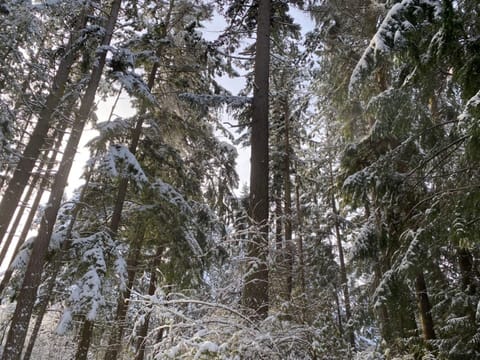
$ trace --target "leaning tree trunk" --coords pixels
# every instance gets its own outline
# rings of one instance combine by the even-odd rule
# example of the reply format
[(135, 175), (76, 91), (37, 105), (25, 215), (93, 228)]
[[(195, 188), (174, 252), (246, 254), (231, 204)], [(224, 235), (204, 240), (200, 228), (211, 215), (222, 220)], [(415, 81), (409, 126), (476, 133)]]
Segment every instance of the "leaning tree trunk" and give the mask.
[[(51, 271), (51, 275), (46, 287), (45, 294), (38, 305), (37, 315), (33, 329), (29, 339), (28, 345), (26, 349), (22, 360), (30, 360), (36, 340), (45, 314), (53, 292), (56, 282), (56, 278), (59, 271), (64, 260), (65, 255), (71, 246), (72, 233), (78, 217), (82, 208), (80, 204), (83, 203), (91, 178), (93, 170), (95, 166), (95, 161), (90, 166), (90, 171), (85, 171), (85, 182), (80, 193), (78, 201), (73, 210), (69, 224), (65, 234), (65, 240), (62, 244), (60, 251), (56, 254)], [(112, 118), (122, 91), (122, 89), (120, 89), (117, 97), (112, 107), (109, 117), (107, 121), (110, 122)], [(95, 159), (98, 156), (94, 156)]]
[[(34, 242), (15, 310), (12, 320), (12, 324), (8, 334), (4, 352), (2, 360), (18, 359), (23, 346), (36, 297), (36, 293), (41, 281), (41, 274), (57, 214), (61, 205), (62, 198), (80, 139), (86, 122), (90, 114), (106, 60), (106, 48), (110, 43), (120, 8), (121, 0), (115, 0), (112, 4), (111, 12), (105, 30), (105, 34), (102, 44), (102, 49), (93, 68), (87, 88), (81, 102), (80, 108), (75, 118), (69, 140), (64, 151), (64, 155), (54, 181), (48, 202), (50, 206), (46, 208), (45, 213), (42, 218), (38, 235)], [(79, 359), (85, 359), (87, 354), (82, 352)]]
[(268, 146), (269, 132), (269, 70), (270, 48), (270, 22), (271, 4), (270, 0), (263, 0), (259, 2), (257, 20), (257, 36), (256, 45), (254, 91), (252, 110), (251, 145), (250, 201), (250, 217), (256, 230), (251, 235), (251, 239), (248, 243), (247, 252), (250, 264), (248, 268), (242, 295), (242, 303), (255, 312), (255, 317), (266, 318), (268, 314), (269, 302), (268, 294), (269, 274), (267, 262), (268, 244), (268, 238), (269, 196), (268, 192), (269, 172), (269, 150)]
[[(49, 149), (53, 143), (53, 153), (49, 158), (47, 152), (45, 153), (36, 173), (31, 180), (30, 185), (24, 197), (16, 215), (15, 219), (5, 240), (0, 255), (0, 264), (2, 264), (8, 251), (27, 206), (41, 176), (41, 172), (47, 163), (44, 177), (48, 177), (54, 165), (56, 157), (60, 149), (65, 131), (66, 124), (63, 122), (61, 128), (56, 131), (47, 147)], [(53, 140), (57, 138), (55, 142)]]
[[(21, 247), (25, 243), (28, 234), (31, 228), (45, 190), (48, 186), (49, 180), (47, 176), (44, 176), (41, 181), (36, 194), (29, 213), (17, 242), (7, 269), (5, 272), (0, 285), (0, 300), (1, 298), (1, 294), (9, 282), (13, 273), (14, 269), (10, 268)], [(55, 164), (55, 160), (61, 149), (60, 148), (64, 132), (61, 130), (60, 136), (54, 147), (54, 150), (50, 157), (46, 170), (46, 174), (48, 174), (52, 171)]]
[(75, 61), (77, 52), (74, 48), (74, 44), (76, 41), (80, 30), (85, 27), (87, 18), (86, 14), (88, 10), (86, 8), (76, 21), (76, 25), (72, 33), (66, 48), (66, 54), (61, 61), (54, 79), (50, 93), (47, 97), (46, 102), (40, 113), (36, 126), (24, 151), (21, 158), (16, 167), (13, 175), (8, 184), (0, 203), (0, 240), (4, 237), (11, 218), (12, 218), (22, 194), (30, 178), (31, 173), (40, 154), (46, 140), (47, 134), (50, 128), (55, 110), (61, 102), (69, 77), (71, 69)]

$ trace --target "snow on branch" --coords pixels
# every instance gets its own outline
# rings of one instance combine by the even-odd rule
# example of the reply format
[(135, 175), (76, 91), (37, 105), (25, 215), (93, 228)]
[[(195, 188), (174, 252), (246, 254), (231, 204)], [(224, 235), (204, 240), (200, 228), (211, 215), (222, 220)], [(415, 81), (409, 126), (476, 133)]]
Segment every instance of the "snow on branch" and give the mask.
[(137, 186), (142, 187), (143, 185), (148, 183), (148, 179), (138, 161), (125, 145), (120, 144), (110, 145), (107, 153), (104, 155), (101, 168), (113, 177), (117, 177), (118, 176), (129, 179), (135, 182)]
[(220, 95), (197, 94), (187, 93), (182, 93), (178, 96), (184, 100), (198, 105), (208, 107), (212, 107), (216, 108), (225, 105), (230, 108), (234, 109), (243, 107), (252, 103), (252, 97), (242, 96)]
[(406, 41), (405, 36), (407, 33), (416, 29), (416, 25), (409, 20), (413, 15), (416, 19), (428, 12), (432, 11), (435, 18), (439, 17), (441, 13), (441, 1), (435, 0), (404, 0), (394, 4), (385, 17), (357, 64), (351, 76), (349, 86), (349, 93), (353, 94), (359, 85), (359, 82), (365, 78), (374, 68), (380, 57), (391, 53), (395, 48), (399, 48), (404, 45)]
[(480, 113), (480, 91), (478, 91), (475, 95), (468, 100), (466, 104), (462, 113), (458, 118), (459, 122), (462, 124), (466, 124), (473, 118), (475, 118), (475, 116), (479, 117)]

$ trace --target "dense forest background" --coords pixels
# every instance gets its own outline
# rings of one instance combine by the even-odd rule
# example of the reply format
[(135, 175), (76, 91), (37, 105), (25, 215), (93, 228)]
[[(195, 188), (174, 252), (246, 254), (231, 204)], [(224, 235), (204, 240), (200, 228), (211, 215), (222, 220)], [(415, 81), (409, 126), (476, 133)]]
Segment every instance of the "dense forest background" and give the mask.
[[(3, 360), (36, 359), (480, 359), (480, 1), (472, 0), (292, 0), (86, 0), (44, 1), (0, 0), (0, 259), (3, 271), (0, 286), (0, 355)], [(82, 176), (84, 183), (70, 196), (65, 190), (84, 129), (97, 130), (88, 143), (89, 159)], [(250, 180), (240, 189), (235, 159), (244, 148), (251, 152)], [(213, 39), (205, 40), (202, 30), (213, 19), (227, 24)], [(237, 95), (228, 92), (228, 81), (241, 75), (244, 87)], [(122, 116), (117, 100), (129, 97), (133, 116)], [(292, 11), (310, 19), (314, 26), (307, 32)], [(96, 110), (106, 102), (112, 105), (105, 117)]]

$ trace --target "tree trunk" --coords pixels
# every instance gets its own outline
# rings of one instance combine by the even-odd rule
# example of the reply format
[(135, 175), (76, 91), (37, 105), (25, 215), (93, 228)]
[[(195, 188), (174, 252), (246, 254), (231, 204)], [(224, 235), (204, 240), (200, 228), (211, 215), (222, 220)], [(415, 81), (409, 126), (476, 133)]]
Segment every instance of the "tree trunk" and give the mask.
[(53, 84), (44, 106), (39, 115), (38, 121), (20, 160), (15, 169), (13, 176), (9, 182), (0, 203), (0, 239), (3, 239), (10, 221), (13, 216), (18, 203), (27, 184), (30, 178), (31, 173), (44, 145), (52, 120), (55, 110), (61, 101), (66, 87), (71, 69), (75, 61), (77, 53), (72, 45), (76, 42), (79, 31), (85, 27), (87, 18), (86, 14), (88, 10), (84, 9), (82, 16), (78, 17), (75, 28), (72, 32), (69, 42), (66, 48), (66, 54), (62, 59), (59, 65), (58, 70), (53, 80)]
[(242, 296), (243, 304), (247, 307), (255, 311), (255, 316), (259, 318), (266, 318), (268, 314), (269, 301), (268, 296), (268, 267), (267, 263), (268, 245), (268, 236), (269, 196), (268, 192), (269, 172), (269, 150), (268, 146), (269, 130), (268, 118), (269, 112), (269, 75), (270, 41), (270, 19), (271, 5), (270, 0), (263, 0), (259, 2), (257, 21), (257, 35), (256, 46), (254, 92), (252, 108), (251, 145), (250, 203), (250, 216), (256, 229), (248, 243), (247, 251), (250, 264), (248, 268)]
[[(26, 220), (21, 233), (18, 239), (8, 267), (0, 284), (0, 295), (8, 284), (10, 280), (13, 273), (11, 266), (21, 247), (25, 242), (26, 240), (39, 206), (45, 190), (48, 186), (49, 180), (47, 176), (44, 176), (40, 184), (31, 207), (29, 214)], [(59, 145), (60, 147), (63, 137), (63, 130), (51, 156), (46, 170), (46, 174), (48, 174), (52, 171), (55, 164), (55, 160), (60, 150)]]
[(306, 295), (305, 272), (305, 266), (303, 246), (303, 238), (301, 232), (303, 222), (300, 201), (300, 193), (299, 195), (300, 182), (298, 176), (296, 176), (295, 193), (295, 197), (297, 217), (297, 233), (296, 231), (297, 242), (296, 242), (299, 267), (299, 278), (300, 286), (301, 302), (301, 306), (302, 322), (306, 320)]
[(426, 340), (430, 340), (435, 339), (435, 334), (433, 320), (431, 313), (431, 307), (427, 291), (426, 283), (424, 277), (423, 272), (420, 272), (417, 276), (415, 281), (416, 293), (417, 300), (420, 318), (422, 328), (423, 338)]
[(284, 147), (285, 145), (284, 168), (284, 184), (285, 196), (284, 200), (285, 214), (285, 254), (287, 281), (287, 300), (290, 301), (291, 299), (293, 288), (293, 265), (295, 252), (294, 245), (292, 241), (292, 208), (290, 170), (290, 137), (289, 130), (290, 124), (289, 122), (290, 118), (288, 106), (288, 99), (285, 99), (284, 119), (285, 121), (285, 140)]
[(331, 207), (334, 218), (334, 224), (337, 247), (339, 257), (340, 269), (340, 279), (342, 283), (342, 287), (344, 298), (346, 321), (346, 332), (348, 340), (353, 349), (355, 347), (355, 336), (352, 328), (351, 327), (350, 321), (352, 317), (347, 272), (345, 263), (343, 247), (339, 221), (339, 213), (336, 205), (336, 201), (334, 193), (335, 186), (334, 181), (332, 164), (329, 160), (330, 181), (331, 193), (330, 199), (331, 203)]
[(27, 347), (23, 356), (23, 360), (30, 360), (35, 342), (38, 336), (39, 330), (40, 332), (42, 322), (48, 306), (51, 296), (53, 290), (55, 285), (56, 275), (56, 271), (49, 280), (44, 296), (40, 297), (40, 302), (38, 306), (38, 313), (35, 319), (35, 324), (32, 330)]
[(94, 325), (93, 321), (89, 320), (85, 317), (83, 322), (82, 329), (80, 336), (79, 344), (75, 356), (75, 360), (86, 360), (87, 358), (88, 352), (93, 334)]
[(118, 355), (121, 351), (121, 341), (122, 341), (128, 307), (127, 301), (130, 297), (137, 269), (138, 262), (145, 234), (145, 228), (143, 228), (137, 239), (135, 239), (127, 260), (127, 269), (128, 277), (126, 289), (120, 293), (117, 302), (116, 314), (114, 324), (104, 359), (107, 360), (113, 360), (117, 359)]
[[(23, 216), (25, 210), (35, 189), (37, 184), (40, 179), (42, 170), (47, 162), (47, 168), (44, 175), (48, 180), (48, 176), (53, 168), (54, 164), (62, 143), (66, 124), (62, 123), (62, 129), (56, 130), (52, 140), (58, 136), (58, 137), (53, 146), (53, 152), (49, 159), (47, 153), (45, 153), (36, 173), (31, 180), (31, 182), (26, 194), (24, 196), (7, 237), (4, 243), (0, 256), (0, 265), (4, 262), (7, 253)], [(51, 143), (46, 148), (50, 148)]]
[[(28, 328), (28, 325), (36, 298), (36, 293), (41, 280), (41, 275), (45, 259), (56, 218), (73, 161), (84, 126), (90, 115), (96, 92), (106, 60), (106, 50), (101, 50), (91, 74), (89, 82), (78, 112), (75, 117), (69, 140), (64, 151), (64, 155), (54, 181), (48, 203), (50, 206), (46, 208), (45, 213), (41, 220), (38, 236), (34, 242), (32, 252), (29, 260), (13, 317), (11, 327), (8, 334), (4, 353), (2, 359), (7, 360), (16, 359), (20, 356)], [(121, 0), (115, 0), (112, 4), (111, 12), (105, 30), (106, 34), (102, 42), (103, 47), (109, 46), (121, 4)]]
[(462, 290), (466, 292), (469, 295), (474, 295), (477, 290), (477, 283), (476, 285), (477, 274), (475, 269), (473, 265), (473, 257), (471, 253), (468, 249), (460, 248), (457, 250), (458, 262), (461, 276), (462, 284)]
[[(146, 337), (148, 332), (150, 317), (150, 311), (145, 316), (144, 321), (139, 330), (137, 334), (136, 352), (134, 360), (144, 360), (145, 352), (146, 341)], [(161, 256), (163, 251), (163, 247), (159, 246), (155, 255), (154, 262), (153, 260), (151, 275), (149, 284), (148, 295), (153, 296), (155, 292), (157, 286), (157, 282), (156, 269), (159, 265), (161, 260)]]

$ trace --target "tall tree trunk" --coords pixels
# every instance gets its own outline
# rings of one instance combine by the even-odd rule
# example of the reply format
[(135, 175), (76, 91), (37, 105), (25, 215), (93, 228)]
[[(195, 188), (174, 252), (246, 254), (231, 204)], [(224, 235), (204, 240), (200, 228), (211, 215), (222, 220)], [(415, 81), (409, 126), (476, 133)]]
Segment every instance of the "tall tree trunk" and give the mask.
[(55, 283), (57, 271), (55, 271), (52, 275), (48, 282), (44, 295), (39, 299), (38, 309), (38, 313), (35, 319), (35, 323), (30, 336), (27, 347), (24, 353), (23, 360), (30, 360), (37, 337), (40, 330), (42, 322), (48, 306)]
[[(121, 351), (121, 341), (122, 341), (128, 307), (127, 301), (130, 297), (137, 269), (138, 262), (145, 234), (145, 226), (139, 234), (138, 238), (134, 240), (127, 260), (127, 285), (125, 290), (121, 292), (117, 300), (117, 306), (114, 324), (105, 355), (105, 360), (113, 360), (117, 359), (118, 355)], [(138, 226), (141, 227), (142, 223)]]
[[(21, 247), (25, 242), (40, 204), (42, 198), (45, 190), (48, 186), (49, 181), (48, 176), (44, 176), (41, 181), (36, 194), (29, 213), (17, 242), (7, 269), (5, 272), (0, 285), (0, 295), (8, 284), (13, 273), (11, 266)], [(54, 147), (53, 153), (51, 155), (46, 170), (46, 174), (50, 174), (54, 167), (56, 158), (61, 149), (60, 148), (64, 133), (62, 130), (60, 136)]]
[[(71, 219), (65, 234), (65, 240), (62, 244), (61, 248), (54, 258), (54, 262), (51, 271), (51, 275), (48, 281), (44, 295), (40, 300), (38, 307), (37, 316), (35, 320), (35, 324), (31, 334), (27, 348), (24, 355), (23, 360), (30, 360), (34, 346), (45, 314), (55, 286), (58, 273), (64, 260), (64, 258), (71, 245), (72, 233), (79, 214), (82, 208), (81, 203), (83, 203), (84, 198), (89, 185), (92, 173), (91, 171), (86, 171), (86, 176), (85, 183), (80, 193), (78, 202), (72, 211)], [(117, 104), (121, 91), (121, 89), (113, 107), (109, 118), (109, 122), (113, 115), (113, 111)], [(91, 167), (92, 170), (96, 165), (92, 164)]]
[(10, 221), (13, 215), (24, 190), (30, 178), (30, 175), (45, 143), (48, 131), (50, 128), (55, 110), (61, 102), (68, 80), (71, 69), (75, 61), (77, 52), (73, 46), (77, 39), (78, 34), (81, 29), (85, 27), (86, 23), (88, 9), (84, 9), (81, 16), (79, 16), (66, 48), (66, 54), (61, 60), (56, 74), (53, 80), (53, 84), (44, 106), (39, 115), (38, 121), (20, 160), (15, 169), (13, 176), (10, 180), (0, 203), (0, 239), (3, 239)]
[[(135, 360), (144, 360), (146, 343), (146, 339), (148, 331), (150, 318), (151, 313), (149, 311), (145, 316), (143, 323), (140, 328), (137, 334), (136, 345), (136, 349)], [(151, 274), (148, 291), (148, 296), (153, 296), (155, 292), (157, 286), (157, 282), (156, 269), (159, 265), (161, 260), (161, 256), (164, 248), (160, 245), (157, 249), (154, 260), (153, 261)]]
[(80, 334), (80, 338), (76, 354), (75, 355), (75, 360), (86, 360), (88, 353), (92, 337), (93, 336), (94, 322), (85, 317), (82, 325), (82, 329)]
[(415, 282), (416, 294), (419, 312), (422, 329), (423, 337), (426, 340), (430, 340), (435, 339), (435, 335), (433, 319), (431, 313), (431, 307), (427, 291), (426, 283), (424, 278), (423, 271), (417, 274)]
[(26, 208), (41, 176), (41, 172), (47, 163), (47, 167), (44, 175), (48, 180), (48, 176), (53, 168), (57, 156), (61, 146), (66, 125), (64, 121), (61, 128), (56, 131), (51, 140), (57, 138), (54, 144), (53, 141), (46, 147), (49, 148), (53, 145), (53, 154), (48, 158), (48, 153), (45, 153), (36, 173), (34, 174), (29, 187), (22, 201), (15, 217), (15, 219), (7, 236), (0, 254), (0, 264), (3, 263), (6, 255), (20, 223)]
[(8, 334), (4, 353), (2, 359), (6, 360), (19, 359), (28, 329), (28, 325), (36, 298), (36, 293), (41, 280), (41, 274), (57, 214), (61, 205), (62, 198), (83, 129), (91, 111), (106, 59), (106, 50), (102, 50), (110, 43), (120, 8), (121, 0), (115, 0), (112, 4), (111, 12), (105, 30), (105, 34), (102, 44), (102, 49), (93, 68), (87, 88), (81, 102), (80, 108), (75, 117), (70, 136), (64, 152), (63, 158), (54, 181), (48, 203), (50, 206), (46, 208), (45, 213), (41, 220), (40, 228), (31, 253), (18, 299), (17, 305), (12, 320), (12, 324)]
[(255, 311), (257, 318), (266, 318), (268, 314), (269, 301), (268, 294), (268, 267), (267, 262), (268, 244), (269, 196), (268, 192), (269, 172), (269, 149), (268, 145), (269, 131), (269, 70), (270, 48), (270, 21), (271, 5), (270, 0), (263, 0), (259, 2), (257, 20), (257, 36), (256, 45), (254, 91), (252, 108), (251, 151), (250, 198), (250, 216), (257, 230), (253, 233), (247, 247), (247, 253), (251, 264), (248, 269), (242, 296), (243, 304), (247, 307)]
[(285, 154), (284, 159), (284, 184), (285, 196), (284, 200), (285, 216), (285, 254), (287, 281), (287, 300), (290, 301), (291, 299), (293, 288), (293, 265), (295, 252), (295, 248), (292, 239), (292, 201), (290, 171), (290, 128), (290, 117), (288, 105), (288, 99), (285, 99), (284, 117), (285, 127), (285, 137), (284, 150)]
[(301, 306), (302, 322), (306, 320), (306, 295), (305, 272), (305, 266), (303, 246), (303, 238), (301, 233), (302, 225), (303, 225), (302, 212), (300, 202), (300, 190), (299, 192), (300, 184), (299, 178), (300, 177), (296, 176), (295, 187), (295, 196), (297, 220), (297, 230), (296, 235), (297, 239), (296, 243), (297, 249), (296, 248), (298, 258), (299, 272), (300, 291), (301, 297)]
[(350, 326), (350, 321), (352, 317), (348, 281), (343, 248), (341, 232), (340, 233), (339, 213), (336, 205), (336, 201), (334, 193), (335, 186), (334, 182), (333, 169), (331, 161), (329, 159), (330, 182), (331, 192), (330, 199), (332, 212), (334, 216), (334, 226), (340, 265), (340, 277), (344, 298), (346, 322), (346, 332), (348, 340), (350, 344), (354, 349), (355, 345), (355, 336), (353, 330)]
[[(22, 124), (19, 137), (16, 143), (15, 152), (20, 153), (24, 145), (24, 137), (26, 136), (28, 129), (32, 122), (33, 111), (29, 108), (25, 115), (26, 117)], [(31, 67), (27, 76), (23, 82), (17, 97), (15, 101), (14, 110), (16, 112), (21, 109), (24, 102), (23, 98), (27, 92), (28, 87), (32, 80), (33, 67)], [(8, 164), (0, 166), (5, 168), (5, 174), (0, 180), (0, 192), (2, 192), (4, 186), (6, 181), (12, 174), (15, 169), (16, 163), (8, 163)], [(34, 64), (38, 63), (41, 54), (44, 49), (44, 46), (47, 39), (47, 32), (43, 37), (39, 45), (36, 53), (34, 57), (32, 58), (31, 63)], [(31, 106), (29, 104), (27, 107)]]

